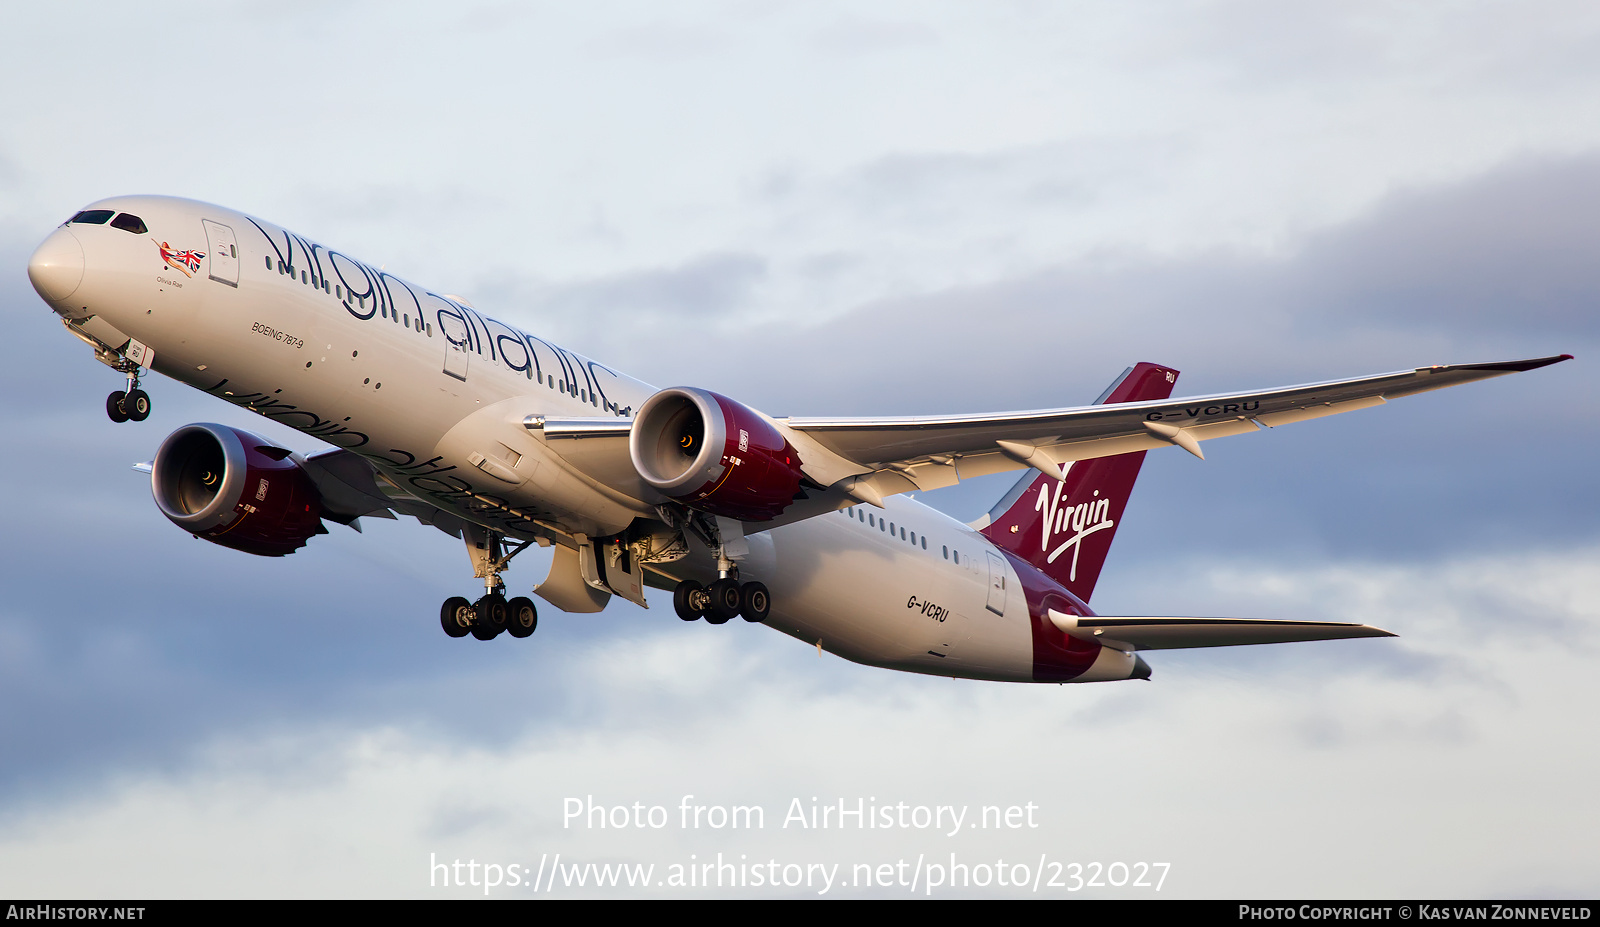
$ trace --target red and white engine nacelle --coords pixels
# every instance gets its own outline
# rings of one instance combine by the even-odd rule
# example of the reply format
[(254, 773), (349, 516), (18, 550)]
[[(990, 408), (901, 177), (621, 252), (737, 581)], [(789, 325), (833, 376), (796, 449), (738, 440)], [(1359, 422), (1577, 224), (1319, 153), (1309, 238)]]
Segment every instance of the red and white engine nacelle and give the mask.
[(263, 556), (284, 556), (302, 547), (313, 534), (326, 533), (321, 521), (321, 496), (307, 473), (290, 456), (289, 452), (256, 435), (219, 424), (202, 423), (184, 426), (165, 438), (153, 462), (152, 491), (159, 509), (175, 524), (197, 536), (223, 546)]
[(743, 521), (765, 521), (777, 517), (799, 494), (802, 477), (800, 457), (781, 433), (759, 413), (731, 399), (701, 388), (677, 387), (658, 391), (640, 406), (630, 433), (630, 454), (634, 466), (645, 481), (661, 493), (698, 510)]

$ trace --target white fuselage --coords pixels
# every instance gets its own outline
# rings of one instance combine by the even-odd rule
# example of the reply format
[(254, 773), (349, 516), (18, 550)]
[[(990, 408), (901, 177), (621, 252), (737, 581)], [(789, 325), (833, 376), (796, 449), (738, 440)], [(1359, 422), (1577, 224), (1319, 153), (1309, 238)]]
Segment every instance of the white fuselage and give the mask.
[[(465, 519), (517, 536), (518, 528), (498, 514), (509, 507), (569, 533), (598, 537), (620, 531), (638, 517), (655, 518), (653, 493), (631, 474), (601, 474), (575, 465), (522, 425), (529, 415), (627, 419), (656, 389), (477, 312), (460, 299), (441, 296), (260, 220), (207, 204), (164, 197), (122, 197), (93, 205), (142, 216), (149, 233), (135, 234), (105, 225), (69, 225), (53, 234), (71, 236), (84, 251), (84, 278), (71, 294), (50, 304), (81, 331), (114, 347), (129, 338), (154, 352), (150, 366), (161, 373), (361, 455), (399, 486)], [(766, 624), (857, 662), (937, 675), (1032, 682), (1034, 654), (1029, 611), (1014, 565), (978, 532), (906, 497), (890, 497), (884, 508), (853, 507), (751, 535), (741, 572), (771, 588), (773, 607)], [(658, 567), (675, 578), (709, 577), (715, 566), (704, 547), (695, 546), (690, 557)], [(1128, 677), (1130, 656), (1106, 648), (1082, 681)]]

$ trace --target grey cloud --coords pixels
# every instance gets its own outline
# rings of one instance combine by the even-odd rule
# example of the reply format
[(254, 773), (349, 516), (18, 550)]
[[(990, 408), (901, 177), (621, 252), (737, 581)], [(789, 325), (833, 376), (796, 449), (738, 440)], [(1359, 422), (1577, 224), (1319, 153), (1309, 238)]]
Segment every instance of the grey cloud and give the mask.
[(938, 44), (939, 36), (935, 30), (921, 23), (872, 20), (846, 15), (818, 30), (812, 37), (812, 44), (822, 51), (840, 55), (865, 55)]
[(611, 29), (590, 41), (590, 47), (600, 55), (662, 60), (706, 57), (727, 49), (735, 41), (715, 25), (686, 24), (663, 19), (647, 23)]
[(1201, 60), (1252, 91), (1265, 84), (1280, 86), (1285, 82), (1323, 81), (1332, 74), (1370, 74), (1399, 64), (1390, 51), (1395, 38), (1352, 11), (1353, 4), (1275, 4), (1267, 0), (1247, 0), (1216, 5), (1203, 10), (1176, 7), (1143, 52), (1152, 56), (1148, 64)]
[(840, 200), (844, 207), (875, 225), (908, 222), (912, 228), (931, 218), (947, 220), (947, 214), (979, 204), (1017, 216), (1044, 206), (1056, 211), (1081, 209), (1117, 197), (1129, 159), (1147, 160), (1157, 155), (1148, 145), (1138, 146), (1117, 140), (1078, 140), (1070, 143), (1037, 145), (1010, 151), (975, 153), (899, 153), (878, 158), (845, 175), (830, 188), (816, 192)]
[(1569, 159), (1524, 159), (1468, 183), (1394, 195), (1363, 221), (1313, 237), (1304, 248), (1302, 259), (1286, 270), (1283, 288), (1297, 295), (1309, 313), (1336, 319), (1353, 318), (1425, 328), (1439, 327), (1511, 334), (1520, 338), (1537, 335), (1591, 339), (1600, 331), (1600, 192), (1600, 156)]
[(706, 254), (680, 265), (567, 283), (545, 283), (513, 279), (489, 280), (482, 285), (482, 303), (509, 307), (517, 318), (542, 333), (573, 336), (591, 343), (568, 345), (615, 366), (617, 355), (605, 351), (609, 347), (624, 355), (637, 351), (654, 351), (663, 339), (695, 341), (726, 328), (752, 299), (753, 291), (769, 276), (765, 260), (749, 253)]

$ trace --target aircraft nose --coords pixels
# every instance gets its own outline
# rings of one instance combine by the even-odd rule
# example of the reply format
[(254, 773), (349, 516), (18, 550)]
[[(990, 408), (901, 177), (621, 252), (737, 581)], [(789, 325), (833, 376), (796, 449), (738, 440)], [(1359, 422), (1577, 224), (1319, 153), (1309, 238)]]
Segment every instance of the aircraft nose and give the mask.
[(34, 287), (47, 301), (58, 302), (72, 295), (80, 285), (84, 274), (85, 260), (83, 249), (75, 235), (68, 228), (57, 228), (34, 252), (29, 263), (28, 274)]

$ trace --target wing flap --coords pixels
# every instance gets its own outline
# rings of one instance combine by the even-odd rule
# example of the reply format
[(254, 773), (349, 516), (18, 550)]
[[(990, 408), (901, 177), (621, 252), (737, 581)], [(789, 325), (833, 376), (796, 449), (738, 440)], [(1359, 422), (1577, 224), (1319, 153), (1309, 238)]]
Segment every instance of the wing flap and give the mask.
[(1052, 623), (1066, 634), (1122, 650), (1161, 650), (1395, 636), (1390, 632), (1364, 624), (1310, 621), (1185, 617), (1079, 617), (1050, 610), (1048, 616)]

